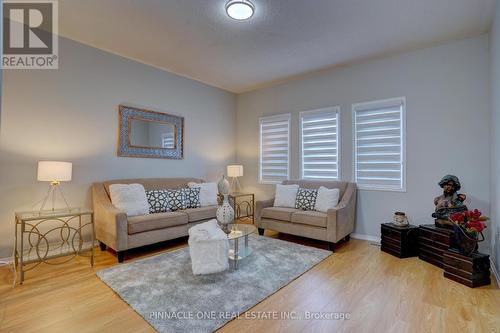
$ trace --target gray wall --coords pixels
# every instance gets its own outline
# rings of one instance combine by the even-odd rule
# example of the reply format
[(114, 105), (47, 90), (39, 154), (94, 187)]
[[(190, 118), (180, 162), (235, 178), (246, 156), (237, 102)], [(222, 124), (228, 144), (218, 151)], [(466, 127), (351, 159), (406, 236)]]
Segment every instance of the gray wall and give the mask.
[(352, 148), (351, 103), (403, 96), (407, 97), (407, 192), (360, 191), (357, 212), (356, 234), (379, 236), (380, 223), (390, 221), (394, 211), (406, 211), (414, 224), (434, 223), (430, 216), (434, 209), (433, 200), (441, 191), (437, 184), (441, 177), (448, 173), (456, 174), (464, 184), (463, 191), (467, 193), (470, 207), (477, 208), (488, 214), (490, 204), (489, 159), (489, 53), (488, 36), (484, 35), (435, 47), (366, 62), (348, 67), (326, 70), (295, 81), (240, 95), (237, 99), (237, 160), (245, 166), (245, 175), (241, 183), (246, 189), (256, 191), (258, 198), (271, 197), (275, 186), (258, 184), (258, 171), (259, 137), (258, 120), (260, 116), (292, 112), (291, 178), (299, 178), (299, 155), (298, 112), (305, 110), (337, 105), (341, 106), (341, 172), (343, 180), (350, 180), (352, 176)]
[(491, 119), (491, 206), (492, 210), (491, 215), (492, 255), (492, 259), (498, 275), (500, 268), (500, 224), (498, 220), (500, 217), (500, 178), (500, 112), (500, 1), (497, 0), (495, 19), (490, 35), (491, 39), (491, 53), (490, 57), (491, 63), (491, 104), (492, 108)]
[[(14, 211), (39, 208), (35, 203), (45, 195), (47, 184), (36, 182), (36, 168), (38, 160), (60, 160), (74, 162), (73, 181), (62, 185), (71, 205), (91, 205), (89, 187), (92, 182), (113, 178), (148, 177), (168, 177), (191, 176), (214, 180), (223, 173), (227, 164), (234, 162), (235, 156), (234, 137), (235, 110), (236, 104), (235, 95), (213, 87), (160, 70), (65, 39), (60, 39), (60, 70), (12, 70), (4, 72), (4, 80), (0, 135), (0, 236), (0, 258), (10, 256), (14, 234)], [(172, 160), (117, 157), (118, 104), (123, 104), (185, 116), (185, 157), (181, 160)]]

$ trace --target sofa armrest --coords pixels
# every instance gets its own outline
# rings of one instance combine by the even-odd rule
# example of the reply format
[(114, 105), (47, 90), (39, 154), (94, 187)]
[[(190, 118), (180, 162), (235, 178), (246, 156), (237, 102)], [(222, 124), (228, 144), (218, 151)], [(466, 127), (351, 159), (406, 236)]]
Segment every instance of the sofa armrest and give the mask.
[(264, 208), (271, 207), (274, 205), (274, 198), (272, 198), (270, 199), (258, 201), (256, 202), (255, 213), (255, 222), (256, 226), (259, 226), (260, 224), (262, 211)]
[(356, 207), (356, 187), (354, 183), (349, 183), (339, 204), (334, 208), (327, 210), (327, 228), (328, 240), (332, 242), (337, 242), (354, 231)]
[(127, 249), (128, 231), (128, 223), (127, 216), (124, 212), (113, 206), (108, 196), (102, 183), (96, 183), (92, 185), (92, 197), (95, 222), (94, 220), (96, 239), (97, 239), (116, 251), (122, 251)]

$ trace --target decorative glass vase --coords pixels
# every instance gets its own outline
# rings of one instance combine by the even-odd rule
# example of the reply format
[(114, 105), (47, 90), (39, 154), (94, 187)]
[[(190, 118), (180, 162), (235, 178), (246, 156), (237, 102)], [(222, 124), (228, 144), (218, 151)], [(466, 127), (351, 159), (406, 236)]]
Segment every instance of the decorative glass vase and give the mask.
[(232, 224), (234, 223), (234, 211), (230, 204), (229, 203), (228, 198), (228, 194), (223, 194), (224, 199), (222, 205), (218, 207), (216, 214), (217, 220), (222, 230), (227, 234), (231, 233)]
[(230, 188), (230, 184), (224, 174), (221, 179), (218, 183), (218, 190), (221, 195), (229, 194)]

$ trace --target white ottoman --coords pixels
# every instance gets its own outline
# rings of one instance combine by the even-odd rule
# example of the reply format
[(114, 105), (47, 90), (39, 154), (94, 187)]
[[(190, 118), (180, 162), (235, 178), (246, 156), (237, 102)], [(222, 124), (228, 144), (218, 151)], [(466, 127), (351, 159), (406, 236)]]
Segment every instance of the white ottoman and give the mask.
[(221, 272), (227, 270), (229, 267), (228, 257), (229, 253), (229, 246), (227, 236), (220, 228), (216, 220), (214, 219), (207, 222), (193, 226), (188, 230), (189, 238), (188, 242), (192, 265), (192, 270), (194, 275), (209, 274)]

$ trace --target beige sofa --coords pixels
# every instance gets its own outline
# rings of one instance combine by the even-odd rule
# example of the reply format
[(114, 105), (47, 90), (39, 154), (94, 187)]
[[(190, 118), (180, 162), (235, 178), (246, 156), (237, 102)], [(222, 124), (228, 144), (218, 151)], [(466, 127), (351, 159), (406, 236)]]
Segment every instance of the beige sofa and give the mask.
[(356, 184), (339, 181), (315, 181), (289, 180), (282, 183), (286, 185), (291, 184), (297, 184), (303, 188), (309, 188), (316, 189), (322, 186), (329, 188), (338, 188), (340, 193), (338, 205), (324, 213), (316, 211), (304, 211), (293, 208), (277, 207), (273, 207), (274, 202), (274, 198), (268, 200), (256, 202), (256, 216), (255, 223), (258, 228), (259, 234), (263, 235), (265, 229), (270, 229), (279, 232), (301, 236), (328, 242), (330, 251), (334, 251), (334, 244), (343, 239), (349, 240), (349, 235), (353, 232), (354, 228), (356, 207)]
[(123, 262), (126, 250), (181, 237), (188, 235), (188, 229), (194, 225), (215, 218), (217, 206), (212, 206), (188, 209), (180, 211), (129, 217), (122, 211), (112, 205), (109, 194), (109, 185), (114, 184), (125, 184), (138, 183), (143, 185), (146, 190), (171, 189), (186, 187), (188, 182), (203, 182), (199, 179), (189, 178), (151, 178), (147, 179), (136, 179), (114, 180), (92, 184), (92, 195), (95, 223), (95, 234), (102, 250), (106, 250), (106, 245), (116, 251), (118, 262)]

